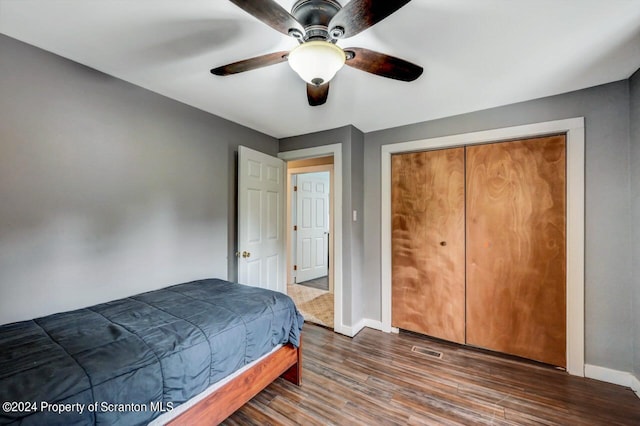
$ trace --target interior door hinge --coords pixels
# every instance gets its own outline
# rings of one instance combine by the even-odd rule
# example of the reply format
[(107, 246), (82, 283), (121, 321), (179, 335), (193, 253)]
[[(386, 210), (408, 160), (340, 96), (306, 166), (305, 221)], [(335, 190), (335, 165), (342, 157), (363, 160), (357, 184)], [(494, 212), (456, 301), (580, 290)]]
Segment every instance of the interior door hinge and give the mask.
[(294, 265), (293, 268), (294, 271), (297, 271), (297, 265)]
[(295, 193), (298, 189), (296, 188), (298, 188), (296, 184), (294, 187), (294, 191)]
[(297, 231), (297, 225), (294, 225), (293, 230), (296, 231)]

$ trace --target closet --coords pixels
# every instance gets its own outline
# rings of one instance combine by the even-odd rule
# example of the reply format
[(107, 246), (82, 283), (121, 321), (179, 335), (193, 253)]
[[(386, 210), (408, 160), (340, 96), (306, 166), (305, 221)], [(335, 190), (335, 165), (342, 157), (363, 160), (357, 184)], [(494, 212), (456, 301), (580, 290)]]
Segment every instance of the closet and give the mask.
[(562, 367), (566, 367), (566, 229), (566, 135), (551, 136), (430, 151), (394, 154), (392, 161), (392, 326), (451, 341), (527, 358)]

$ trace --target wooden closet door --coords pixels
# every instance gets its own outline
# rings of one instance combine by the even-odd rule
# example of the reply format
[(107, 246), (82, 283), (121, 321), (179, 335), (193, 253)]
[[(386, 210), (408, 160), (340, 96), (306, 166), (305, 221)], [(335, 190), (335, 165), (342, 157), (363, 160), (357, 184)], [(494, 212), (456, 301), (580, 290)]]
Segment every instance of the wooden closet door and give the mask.
[(566, 366), (566, 259), (565, 135), (467, 147), (467, 194), (467, 344), (515, 355), (562, 367)]
[(464, 206), (464, 147), (442, 150), (392, 155), (392, 326), (464, 344), (465, 337)]

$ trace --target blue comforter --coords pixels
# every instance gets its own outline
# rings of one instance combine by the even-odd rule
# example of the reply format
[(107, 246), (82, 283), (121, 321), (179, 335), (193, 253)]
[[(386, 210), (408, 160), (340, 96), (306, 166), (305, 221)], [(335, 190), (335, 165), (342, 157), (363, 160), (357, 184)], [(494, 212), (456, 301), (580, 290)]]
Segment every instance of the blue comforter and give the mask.
[(119, 424), (123, 425), (144, 424), (199, 393), (212, 384), (270, 351), (276, 345), (289, 342), (298, 347), (303, 320), (291, 299), (280, 293), (214, 279), (208, 279), (178, 285), (82, 309), (0, 326), (0, 404), (0, 424)]

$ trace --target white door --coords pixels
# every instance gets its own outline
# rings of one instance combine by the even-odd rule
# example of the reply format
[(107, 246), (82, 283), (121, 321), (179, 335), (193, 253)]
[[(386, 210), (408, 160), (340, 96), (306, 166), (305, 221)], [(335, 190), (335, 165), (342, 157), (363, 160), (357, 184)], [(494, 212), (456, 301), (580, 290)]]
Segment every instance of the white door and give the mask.
[(330, 178), (329, 172), (317, 172), (315, 173), (305, 173), (297, 175), (296, 208), (296, 267), (296, 282), (302, 282), (328, 275), (328, 248), (329, 226), (329, 200)]
[(284, 161), (245, 147), (239, 146), (238, 180), (238, 283), (265, 288), (286, 293), (285, 272), (285, 256), (286, 250), (284, 221), (285, 217), (285, 196)]

